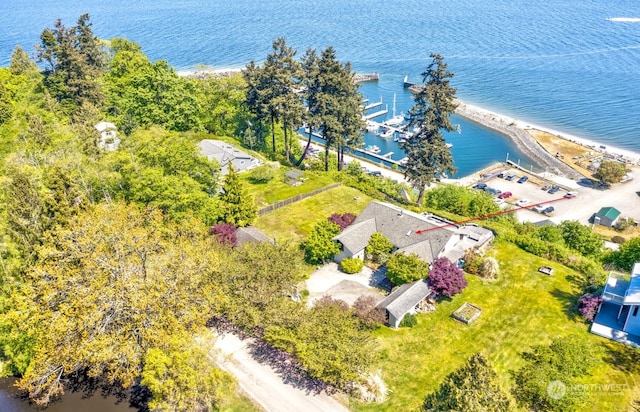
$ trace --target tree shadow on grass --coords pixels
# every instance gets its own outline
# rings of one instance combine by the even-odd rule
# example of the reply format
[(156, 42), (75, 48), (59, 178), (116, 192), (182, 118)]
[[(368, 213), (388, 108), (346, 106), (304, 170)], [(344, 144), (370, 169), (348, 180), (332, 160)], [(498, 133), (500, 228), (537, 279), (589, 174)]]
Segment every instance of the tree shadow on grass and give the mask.
[(262, 340), (256, 339), (249, 345), (249, 349), (254, 359), (259, 362), (271, 366), (282, 378), (284, 383), (305, 391), (308, 395), (309, 393), (318, 394), (324, 392), (331, 394), (336, 392), (335, 388), (329, 384), (318, 379), (310, 377), (299, 362), (291, 354), (272, 347)]
[(603, 360), (615, 368), (623, 372), (636, 375), (640, 374), (640, 352), (638, 349), (616, 342), (606, 342), (602, 344), (604, 348), (604, 353)]
[(579, 320), (578, 303), (580, 296), (555, 288), (555, 289), (550, 292), (550, 294), (561, 302), (563, 306), (563, 310), (568, 319), (574, 321)]

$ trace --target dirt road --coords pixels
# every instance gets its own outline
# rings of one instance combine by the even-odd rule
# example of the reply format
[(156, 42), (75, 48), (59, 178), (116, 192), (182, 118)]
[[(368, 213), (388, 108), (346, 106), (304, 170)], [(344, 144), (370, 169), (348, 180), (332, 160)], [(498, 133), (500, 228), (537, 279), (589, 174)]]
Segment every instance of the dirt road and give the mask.
[(285, 383), (275, 369), (263, 362), (256, 361), (249, 348), (250, 340), (241, 340), (235, 334), (227, 333), (219, 337), (216, 343), (216, 347), (220, 353), (219, 365), (234, 376), (242, 389), (252, 400), (266, 411), (271, 412), (288, 412), (293, 411), (316, 412), (348, 412), (348, 409), (333, 398), (324, 393), (317, 393), (290, 383)]

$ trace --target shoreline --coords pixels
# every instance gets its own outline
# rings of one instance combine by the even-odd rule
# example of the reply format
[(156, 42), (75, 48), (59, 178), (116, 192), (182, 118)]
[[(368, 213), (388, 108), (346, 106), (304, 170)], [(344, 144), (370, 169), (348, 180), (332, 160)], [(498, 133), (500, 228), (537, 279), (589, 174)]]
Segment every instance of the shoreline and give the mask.
[(529, 131), (533, 130), (549, 134), (569, 142), (582, 146), (586, 149), (597, 152), (630, 165), (640, 165), (640, 154), (629, 150), (604, 145), (600, 143), (542, 126), (523, 121), (484, 109), (480, 107), (457, 100), (459, 105), (455, 113), (466, 119), (503, 134), (512, 139), (519, 149), (529, 156), (542, 167), (551, 171), (557, 171), (562, 175), (578, 177), (579, 173), (565, 162), (557, 158), (543, 147)]

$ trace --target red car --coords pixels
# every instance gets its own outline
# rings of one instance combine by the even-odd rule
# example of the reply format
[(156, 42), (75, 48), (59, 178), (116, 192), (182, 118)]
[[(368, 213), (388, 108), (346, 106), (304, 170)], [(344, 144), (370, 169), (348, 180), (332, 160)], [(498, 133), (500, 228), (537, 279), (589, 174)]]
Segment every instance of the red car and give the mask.
[(512, 193), (508, 191), (506, 192), (504, 192), (498, 195), (498, 198), (503, 199), (504, 199), (508, 198), (512, 196)]

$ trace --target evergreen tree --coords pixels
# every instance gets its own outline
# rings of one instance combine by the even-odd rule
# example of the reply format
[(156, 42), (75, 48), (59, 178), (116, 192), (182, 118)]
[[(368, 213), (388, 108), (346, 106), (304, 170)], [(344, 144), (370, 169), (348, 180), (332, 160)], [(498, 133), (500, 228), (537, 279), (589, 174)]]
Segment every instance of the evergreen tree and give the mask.
[(222, 221), (236, 225), (238, 227), (244, 227), (249, 225), (254, 221), (257, 216), (257, 208), (254, 203), (254, 199), (243, 186), (231, 163), (229, 163), (228, 172), (223, 187), (223, 192), (219, 195), (222, 202)]
[(84, 14), (79, 17), (76, 27), (66, 28), (58, 18), (52, 29), (45, 29), (41, 35), (41, 45), (37, 47), (39, 61), (45, 63), (45, 85), (56, 99), (72, 113), (86, 104), (100, 107), (104, 97), (99, 80), (105, 69), (105, 55), (98, 40), (93, 34), (88, 14)]
[(427, 396), (422, 407), (422, 411), (454, 411), (477, 412), (507, 412), (513, 410), (513, 405), (507, 393), (500, 387), (497, 374), (483, 354), (479, 353), (474, 355), (460, 368), (446, 376), (437, 391)]
[(441, 176), (455, 172), (452, 155), (444, 140), (443, 131), (451, 131), (456, 130), (449, 118), (457, 106), (454, 99), (456, 90), (449, 83), (454, 74), (447, 70), (447, 66), (439, 54), (431, 54), (432, 60), (423, 74), (423, 84), (414, 97), (415, 103), (409, 113), (409, 127), (413, 127), (415, 131), (401, 146), (407, 155), (408, 160), (405, 172), (405, 177), (419, 193), (417, 204), (422, 206), (426, 187), (435, 181)]
[(307, 109), (304, 114), (304, 121), (308, 128), (308, 139), (304, 150), (300, 158), (296, 163), (296, 166), (300, 166), (311, 144), (311, 140), (313, 135), (313, 131), (319, 126), (320, 119), (319, 118), (320, 111), (319, 100), (320, 87), (319, 80), (319, 58), (315, 49), (309, 48), (306, 52), (302, 59), (302, 67), (304, 74), (302, 83), (304, 87), (304, 97)]

